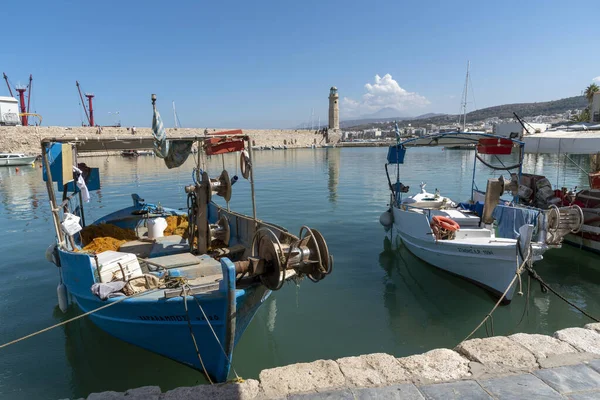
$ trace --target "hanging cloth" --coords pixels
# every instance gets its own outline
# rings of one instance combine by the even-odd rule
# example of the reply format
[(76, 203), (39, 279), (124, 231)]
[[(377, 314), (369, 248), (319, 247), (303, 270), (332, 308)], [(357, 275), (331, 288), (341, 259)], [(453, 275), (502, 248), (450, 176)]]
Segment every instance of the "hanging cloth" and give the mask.
[(540, 213), (538, 210), (516, 207), (497, 205), (492, 214), (493, 218), (497, 221), (499, 237), (504, 238), (516, 239), (519, 235), (518, 231), (523, 225), (530, 224), (536, 226), (537, 219)]
[(166, 166), (170, 169), (181, 166), (187, 159), (192, 149), (193, 141), (177, 141), (171, 142), (167, 140), (166, 131), (159, 113), (155, 105), (153, 104), (153, 111), (152, 129), (154, 140), (154, 152), (156, 156), (165, 159)]
[(83, 201), (87, 203), (88, 202), (90, 201), (90, 195), (83, 176), (83, 171), (77, 167), (73, 166), (73, 170), (75, 182), (81, 193)]

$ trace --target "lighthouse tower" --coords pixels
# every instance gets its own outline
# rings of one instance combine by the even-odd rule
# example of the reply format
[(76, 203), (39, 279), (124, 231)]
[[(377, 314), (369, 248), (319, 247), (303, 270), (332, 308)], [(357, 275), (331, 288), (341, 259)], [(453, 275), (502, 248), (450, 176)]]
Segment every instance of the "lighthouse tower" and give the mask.
[(339, 100), (338, 89), (334, 86), (330, 87), (329, 102), (329, 123), (327, 131), (327, 143), (338, 143), (341, 139), (341, 133), (339, 125)]

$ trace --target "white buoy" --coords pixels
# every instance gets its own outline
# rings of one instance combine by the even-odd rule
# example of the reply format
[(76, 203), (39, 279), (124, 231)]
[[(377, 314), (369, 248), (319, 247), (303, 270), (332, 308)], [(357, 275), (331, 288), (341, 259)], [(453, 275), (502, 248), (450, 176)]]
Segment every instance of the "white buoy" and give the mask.
[(380, 223), (385, 229), (387, 231), (390, 229), (393, 223), (393, 215), (390, 209), (381, 214), (379, 219)]
[(60, 309), (63, 313), (65, 313), (68, 307), (68, 303), (67, 292), (66, 286), (62, 282), (58, 284), (57, 289), (58, 305)]

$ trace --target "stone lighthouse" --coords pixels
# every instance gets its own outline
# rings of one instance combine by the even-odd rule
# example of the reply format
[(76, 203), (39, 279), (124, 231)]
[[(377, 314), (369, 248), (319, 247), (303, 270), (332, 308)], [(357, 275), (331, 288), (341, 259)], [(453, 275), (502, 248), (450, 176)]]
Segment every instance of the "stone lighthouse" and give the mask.
[(330, 87), (329, 102), (329, 123), (327, 131), (327, 143), (338, 143), (341, 139), (341, 133), (339, 125), (339, 100), (338, 89), (334, 86)]

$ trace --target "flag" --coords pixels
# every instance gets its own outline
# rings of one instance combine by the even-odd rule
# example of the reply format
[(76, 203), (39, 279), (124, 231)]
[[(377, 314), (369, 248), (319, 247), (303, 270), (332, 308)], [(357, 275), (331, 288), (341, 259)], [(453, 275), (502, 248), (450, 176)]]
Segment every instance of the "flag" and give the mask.
[(395, 130), (396, 138), (399, 143), (400, 140), (400, 133), (399, 128), (397, 122), (398, 121), (394, 121), (395, 125)]
[(161, 118), (159, 112), (155, 105), (153, 108), (154, 110), (152, 124), (152, 128), (154, 139), (154, 151), (157, 156), (161, 158), (165, 158), (168, 154), (168, 150), (169, 144), (167, 140), (166, 132)]

